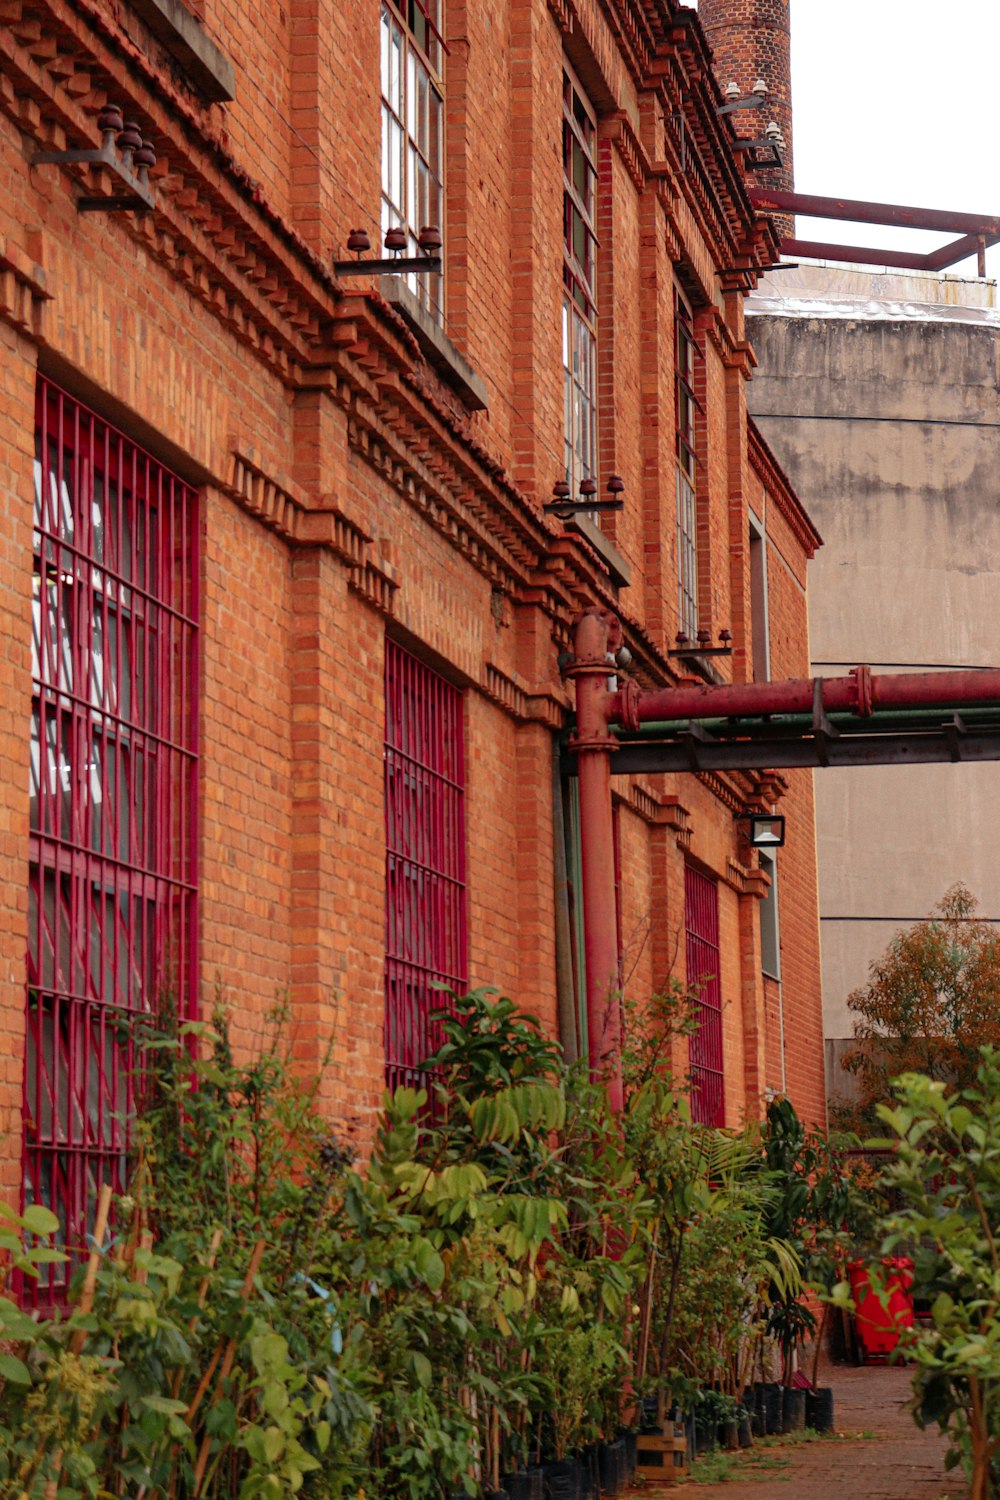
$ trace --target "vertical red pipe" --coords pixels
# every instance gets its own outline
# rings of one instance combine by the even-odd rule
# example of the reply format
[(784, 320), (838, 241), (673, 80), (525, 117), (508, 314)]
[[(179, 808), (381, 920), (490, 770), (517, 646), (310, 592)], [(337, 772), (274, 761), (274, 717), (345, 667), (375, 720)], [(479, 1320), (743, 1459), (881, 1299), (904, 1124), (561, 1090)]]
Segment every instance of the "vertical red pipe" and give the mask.
[(606, 1078), (612, 1110), (620, 1111), (623, 1101), (621, 1073), (621, 1022), (614, 876), (614, 844), (609, 761), (614, 742), (609, 730), (608, 652), (612, 629), (619, 631), (618, 623), (601, 612), (593, 611), (581, 616), (574, 627), (573, 646), (574, 663), (566, 670), (575, 686), (577, 725), (571, 746), (578, 758), (580, 832), (589, 1065), (592, 1076)]

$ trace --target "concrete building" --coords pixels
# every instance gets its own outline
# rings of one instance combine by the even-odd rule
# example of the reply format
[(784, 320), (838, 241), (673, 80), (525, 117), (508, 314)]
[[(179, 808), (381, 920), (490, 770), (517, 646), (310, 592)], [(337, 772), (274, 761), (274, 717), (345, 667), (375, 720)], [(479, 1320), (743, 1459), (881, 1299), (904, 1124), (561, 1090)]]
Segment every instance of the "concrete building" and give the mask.
[[(249, 1049), (277, 995), (288, 997), (296, 1058), (307, 1073), (328, 1057), (320, 1096), (332, 1117), (367, 1137), (386, 1082), (411, 1077), (431, 1041), (437, 982), (498, 985), (579, 1046), (582, 982), (573, 786), (553, 778), (572, 700), (557, 661), (582, 610), (618, 615), (639, 685), (750, 677), (764, 655), (778, 676), (806, 670), (805, 578), (818, 536), (747, 415), (744, 298), (775, 254), (772, 224), (751, 208), (697, 17), (671, 0), (323, 1), (11, 0), (0, 18), (0, 637), (3, 641), (0, 1190), (53, 1203), (79, 1246), (98, 1181), (123, 1179), (131, 1110), (132, 1020), (168, 988), (183, 1014), (198, 1015), (219, 985), (232, 1003), (234, 1045)], [(702, 1116), (735, 1124), (784, 1087), (810, 1120), (824, 1115), (811, 777), (734, 774), (621, 778), (614, 786), (621, 969), (627, 992), (641, 999), (673, 974), (704, 982), (694, 1072)], [(778, 801), (793, 811), (775, 885), (747, 845), (740, 817)], [(416, 257), (443, 241), (440, 270), (351, 276), (346, 244), (364, 245), (378, 258), (384, 234)], [(671, 656), (679, 627), (733, 635), (730, 657)], [(566, 521), (546, 510), (555, 486), (584, 507)], [(624, 508), (593, 519), (592, 506), (624, 489)]]
[[(947, 277), (804, 265), (769, 276), (750, 302), (750, 328), (760, 362), (750, 395), (755, 419), (808, 505), (826, 543), (810, 578), (810, 650), (815, 674), (839, 674), (859, 661), (884, 671), (996, 666), (1000, 661), (1000, 515), (996, 502), (996, 455), (1000, 410), (1000, 318), (993, 284)], [(825, 1031), (829, 1085), (834, 1093), (850, 1082), (837, 1063), (853, 1030), (846, 1000), (898, 929), (926, 916), (951, 884), (961, 880), (978, 896), (984, 917), (1000, 919), (998, 768), (994, 763), (823, 770), (816, 778)]]

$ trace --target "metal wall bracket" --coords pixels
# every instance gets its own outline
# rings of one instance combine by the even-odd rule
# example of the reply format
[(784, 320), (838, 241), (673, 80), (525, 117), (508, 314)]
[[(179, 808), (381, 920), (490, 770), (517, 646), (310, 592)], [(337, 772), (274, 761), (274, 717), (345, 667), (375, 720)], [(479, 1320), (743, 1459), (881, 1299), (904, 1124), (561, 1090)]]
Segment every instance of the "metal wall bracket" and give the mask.
[(107, 106), (97, 121), (102, 131), (102, 143), (99, 148), (40, 151), (31, 158), (31, 166), (54, 164), (62, 166), (90, 166), (107, 172), (128, 191), (83, 195), (77, 201), (78, 212), (146, 212), (155, 208), (155, 199), (149, 187), (148, 176), (149, 167), (155, 165), (156, 157), (148, 142), (144, 142), (133, 121), (123, 125), (120, 111), (114, 106)]
[(351, 276), (397, 274), (429, 274), (441, 271), (443, 262), (440, 256), (430, 255), (392, 257), (376, 259), (353, 259), (333, 262), (333, 271), (338, 278)]

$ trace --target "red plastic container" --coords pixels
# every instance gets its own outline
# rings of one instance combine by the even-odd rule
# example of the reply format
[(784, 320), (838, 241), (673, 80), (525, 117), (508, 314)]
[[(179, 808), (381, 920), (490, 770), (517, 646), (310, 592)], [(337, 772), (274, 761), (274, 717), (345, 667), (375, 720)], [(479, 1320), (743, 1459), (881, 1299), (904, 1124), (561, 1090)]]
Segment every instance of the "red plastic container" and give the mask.
[(914, 1311), (910, 1289), (913, 1279), (913, 1263), (908, 1257), (884, 1257), (882, 1261), (885, 1287), (884, 1302), (870, 1284), (868, 1272), (869, 1262), (863, 1259), (848, 1263), (848, 1274), (855, 1306), (855, 1322), (857, 1337), (864, 1359), (884, 1359), (898, 1346), (901, 1330), (914, 1326)]

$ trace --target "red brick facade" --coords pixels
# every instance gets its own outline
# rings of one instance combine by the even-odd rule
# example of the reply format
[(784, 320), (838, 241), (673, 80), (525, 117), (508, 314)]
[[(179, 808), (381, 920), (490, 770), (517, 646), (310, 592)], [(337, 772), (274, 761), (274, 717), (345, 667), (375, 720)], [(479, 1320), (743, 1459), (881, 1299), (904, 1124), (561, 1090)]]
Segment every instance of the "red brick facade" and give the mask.
[[(676, 680), (677, 574), (674, 342), (675, 288), (693, 305), (698, 346), (697, 596), (702, 628), (733, 631), (734, 655), (714, 659), (724, 679), (746, 677), (751, 648), (748, 507), (767, 525), (773, 675), (806, 669), (805, 565), (818, 539), (747, 422), (744, 387), (754, 361), (743, 329), (742, 296), (773, 256), (773, 229), (749, 209), (696, 18), (665, 0), (509, 0), (487, 7), (445, 0), (445, 350), (435, 354), (377, 280), (337, 279), (330, 267), (355, 224), (379, 241), (379, 8), (375, 0), (241, 7), (207, 0), (188, 23), (218, 74), (217, 46), (235, 67), (235, 100), (207, 103), (204, 70), (170, 52), (136, 11), (95, 0), (11, 0), (0, 21), (6, 60), (0, 82), (0, 632), (3, 642), (3, 942), (0, 1191), (17, 1193), (20, 1165), (29, 832), (28, 757), (31, 694), (33, 421), (39, 371), (198, 489), (200, 596), (198, 908), (201, 998), (229, 994), (237, 1043), (248, 1046), (275, 998), (289, 997), (296, 1054), (308, 1070), (330, 1050), (323, 1095), (332, 1116), (368, 1128), (383, 1087), (386, 863), (384, 721), (386, 639), (394, 639), (462, 690), (464, 700), (466, 892), (469, 979), (511, 992), (555, 1031), (574, 1003), (557, 953), (566, 900), (555, 851), (554, 753), (571, 701), (556, 661), (577, 611), (596, 602), (619, 613), (642, 686)], [(639, 998), (682, 967), (684, 860), (719, 880), (726, 1119), (734, 1124), (782, 1082), (810, 1118), (823, 1115), (811, 778), (804, 772), (779, 780), (758, 775), (643, 777), (620, 783), (624, 967), (628, 993)], [(625, 479), (625, 507), (592, 540), (541, 511), (563, 469), (561, 98), (567, 59), (598, 117), (597, 446), (600, 493), (613, 472)], [(31, 163), (38, 151), (97, 146), (96, 114), (110, 99), (157, 149), (154, 212), (78, 212), (76, 199), (114, 191), (102, 168)], [(790, 829), (781, 860), (783, 1058), (771, 990), (761, 974), (757, 905), (764, 886), (735, 819), (781, 795)]]

